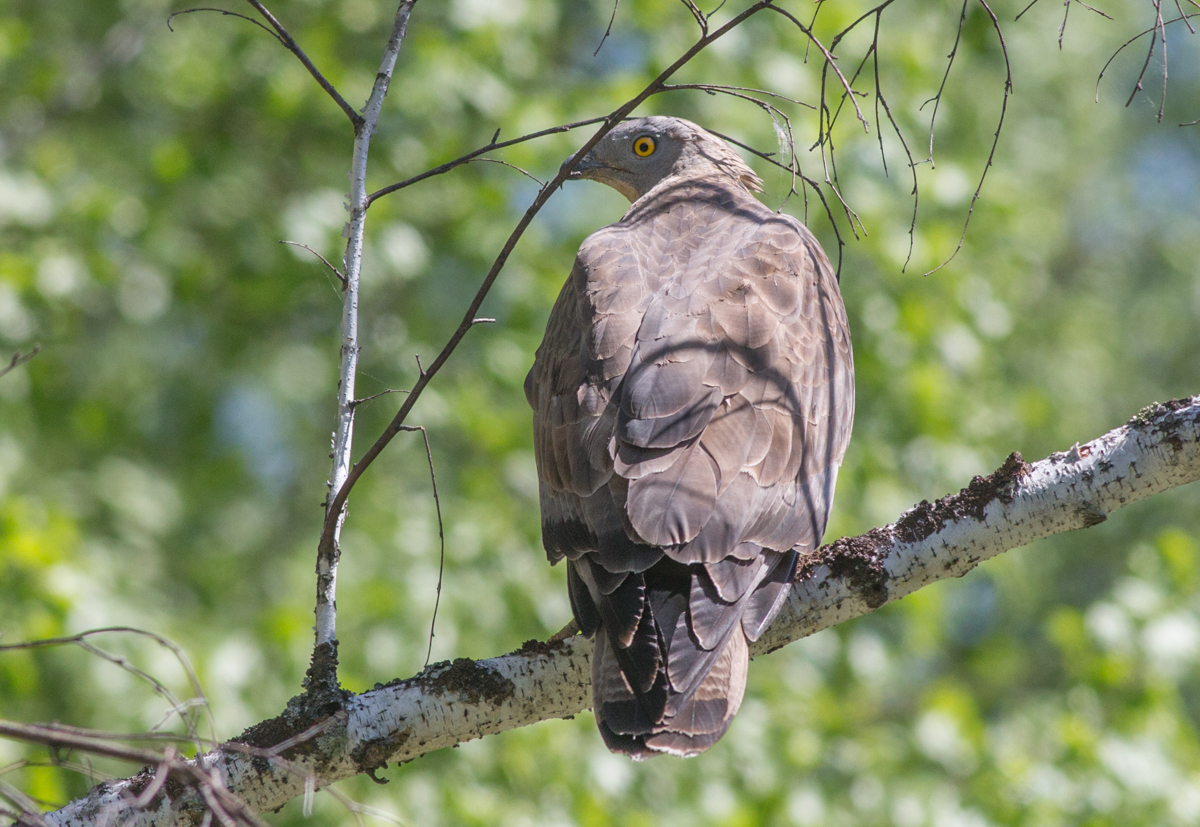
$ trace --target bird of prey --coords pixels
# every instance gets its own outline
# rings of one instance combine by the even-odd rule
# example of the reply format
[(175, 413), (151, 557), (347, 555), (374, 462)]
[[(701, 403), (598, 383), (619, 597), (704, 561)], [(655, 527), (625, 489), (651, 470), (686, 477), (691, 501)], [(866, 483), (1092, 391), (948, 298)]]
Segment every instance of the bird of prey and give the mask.
[(566, 557), (570, 603), (579, 628), (595, 640), (592, 665), (593, 709), (607, 747), (640, 760), (661, 753), (689, 756), (705, 751), (725, 733), (744, 696), (750, 642), (756, 640), (784, 605), (800, 554), (816, 549), (822, 538), (853, 419), (854, 393), (850, 335), (837, 281), (820, 244), (798, 219), (768, 209), (751, 194), (762, 182), (729, 145), (688, 120), (651, 116), (619, 124), (580, 160), (571, 176), (611, 185), (633, 203), (623, 218), (586, 238), (555, 304), (524, 388), (533, 411), (543, 542), (551, 564)]

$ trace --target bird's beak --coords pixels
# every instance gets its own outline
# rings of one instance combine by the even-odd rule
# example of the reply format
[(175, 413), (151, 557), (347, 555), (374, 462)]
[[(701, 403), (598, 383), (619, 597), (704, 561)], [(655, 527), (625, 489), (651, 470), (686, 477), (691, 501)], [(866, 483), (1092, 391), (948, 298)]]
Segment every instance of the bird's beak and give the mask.
[[(580, 180), (590, 177), (587, 173), (599, 168), (603, 165), (597, 161), (593, 153), (589, 152), (577, 163), (575, 167), (566, 177), (570, 180)], [(563, 164), (569, 163), (569, 160)]]

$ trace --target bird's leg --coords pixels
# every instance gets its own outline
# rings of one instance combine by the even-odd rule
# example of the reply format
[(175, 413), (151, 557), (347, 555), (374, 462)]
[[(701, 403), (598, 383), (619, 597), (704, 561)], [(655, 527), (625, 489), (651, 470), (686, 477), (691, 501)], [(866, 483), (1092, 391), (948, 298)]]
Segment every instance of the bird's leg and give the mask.
[(564, 640), (573, 636), (579, 632), (579, 628), (575, 620), (571, 619), (564, 627), (549, 638), (548, 642), (555, 643)]

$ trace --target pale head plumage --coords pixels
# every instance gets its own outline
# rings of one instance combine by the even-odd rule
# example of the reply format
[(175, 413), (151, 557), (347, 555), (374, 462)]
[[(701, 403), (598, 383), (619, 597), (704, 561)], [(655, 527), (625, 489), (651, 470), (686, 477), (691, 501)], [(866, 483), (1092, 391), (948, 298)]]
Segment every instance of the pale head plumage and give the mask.
[[(623, 122), (606, 135), (579, 163), (570, 177), (594, 180), (611, 186), (633, 202), (667, 178), (701, 177), (716, 174), (730, 177), (748, 190), (762, 191), (762, 181), (729, 144), (688, 120), (673, 117), (651, 116)], [(653, 150), (644, 156), (634, 150), (639, 141), (648, 137), (653, 141)]]

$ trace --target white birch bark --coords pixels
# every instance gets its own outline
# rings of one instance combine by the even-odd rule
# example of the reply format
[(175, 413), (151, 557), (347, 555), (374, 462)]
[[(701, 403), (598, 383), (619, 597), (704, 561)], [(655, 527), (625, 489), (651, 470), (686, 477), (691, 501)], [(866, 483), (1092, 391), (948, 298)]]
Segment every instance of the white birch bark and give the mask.
[[(1200, 400), (1199, 396), (1148, 408), (1125, 425), (1090, 442), (1028, 465), (1015, 455), (995, 474), (975, 480), (964, 492), (913, 508), (894, 524), (822, 548), (806, 562), (786, 608), (751, 651), (758, 656), (827, 627), (868, 612), (938, 580), (964, 574), (984, 560), (1054, 533), (1093, 526), (1121, 507), (1200, 478)], [(591, 642), (578, 636), (555, 644), (537, 644), (499, 658), (433, 666), (426, 674), (351, 698), (302, 746), (284, 751), (287, 762), (218, 749), (203, 758), (219, 772), (224, 785), (257, 813), (272, 809), (304, 793), (306, 774), (319, 786), (393, 762), (412, 760), (433, 750), (548, 719), (574, 715), (589, 707)], [(108, 823), (134, 826), (198, 824), (205, 806), (194, 790), (157, 798), (149, 809), (138, 811), (130, 804), (147, 782), (144, 776), (103, 785), (46, 818), (65, 827)], [(288, 712), (256, 729), (260, 746), (277, 743), (320, 722), (290, 719)]]

